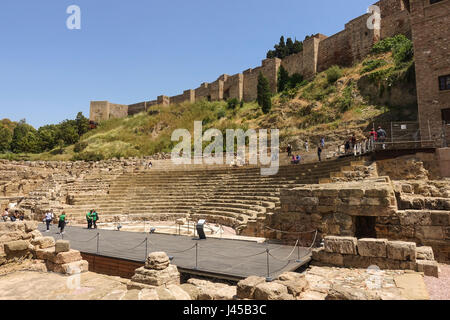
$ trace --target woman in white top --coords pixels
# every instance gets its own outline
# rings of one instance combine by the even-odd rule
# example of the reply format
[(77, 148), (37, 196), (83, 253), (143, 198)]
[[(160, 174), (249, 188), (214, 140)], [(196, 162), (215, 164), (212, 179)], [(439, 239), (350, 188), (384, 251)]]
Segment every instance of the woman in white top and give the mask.
[(45, 216), (45, 220), (44, 218), (46, 225), (47, 229), (46, 232), (49, 232), (49, 228), (50, 224), (53, 219), (54, 215), (53, 217), (53, 211), (49, 211), (51, 212), (47, 212)]

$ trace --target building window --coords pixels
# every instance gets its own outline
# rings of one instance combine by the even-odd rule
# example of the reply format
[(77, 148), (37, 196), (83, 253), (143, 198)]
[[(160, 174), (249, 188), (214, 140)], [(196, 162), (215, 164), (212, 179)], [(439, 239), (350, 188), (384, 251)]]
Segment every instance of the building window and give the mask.
[(439, 90), (442, 91), (446, 90), (450, 90), (450, 75), (446, 75), (444, 76), (440, 76), (439, 79)]
[(430, 4), (434, 4), (442, 1), (444, 0), (430, 0)]

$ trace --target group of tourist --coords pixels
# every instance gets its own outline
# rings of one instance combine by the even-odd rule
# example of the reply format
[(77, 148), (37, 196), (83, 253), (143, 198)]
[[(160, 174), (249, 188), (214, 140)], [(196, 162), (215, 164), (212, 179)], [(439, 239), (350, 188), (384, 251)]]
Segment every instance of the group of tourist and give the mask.
[[(59, 217), (58, 222), (59, 234), (64, 234), (64, 230), (67, 223), (66, 217), (66, 213), (63, 211)], [(49, 232), (50, 230), (50, 225), (54, 218), (54, 214), (52, 209), (45, 214), (45, 215), (43, 220), (46, 225), (46, 231), (44, 232)]]
[(99, 216), (96, 210), (94, 209), (92, 210), (91, 210), (86, 214), (86, 218), (88, 227), (88, 229), (93, 229), (91, 228), (97, 229), (97, 221), (99, 220)]
[(16, 220), (23, 221), (24, 219), (24, 213), (17, 210), (14, 211), (16, 212), (9, 212), (9, 208), (5, 208), (5, 210), (2, 214), (2, 220), (7, 223), (8, 219), (13, 222), (18, 221)]
[[(302, 158), (298, 153), (296, 156), (292, 154), (292, 147), (289, 143), (286, 149), (289, 158), (290, 156), (291, 158), (291, 164), (300, 164), (302, 160)], [(321, 161), (321, 157), (322, 151), (325, 146), (325, 138), (323, 137), (319, 140), (317, 151), (318, 156), (318, 160)], [(309, 142), (305, 141), (304, 145), (306, 153), (307, 152), (309, 152)]]

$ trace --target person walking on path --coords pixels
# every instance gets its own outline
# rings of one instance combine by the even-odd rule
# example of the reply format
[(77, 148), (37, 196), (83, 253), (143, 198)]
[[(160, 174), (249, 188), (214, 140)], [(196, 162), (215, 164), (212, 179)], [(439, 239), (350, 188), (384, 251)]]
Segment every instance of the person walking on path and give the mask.
[(93, 210), (92, 215), (91, 213), (92, 218), (92, 222), (95, 230), (96, 228), (97, 230), (97, 224), (96, 224), (98, 220), (98, 214), (96, 210)]
[(305, 141), (305, 148), (306, 152), (309, 152), (309, 145), (308, 141)]
[(62, 212), (59, 218), (58, 228), (60, 229), (60, 234), (64, 234), (64, 230), (66, 223), (66, 213), (64, 212)]
[(92, 228), (93, 220), (93, 216), (92, 218), (93, 212), (95, 210), (90, 210), (86, 215), (87, 225), (88, 223), (88, 229), (91, 229)]
[(322, 150), (321, 146), (318, 146), (318, 151), (317, 149), (318, 153), (318, 157), (320, 163), (321, 161), (321, 156)]
[(384, 143), (386, 139), (387, 135), (386, 131), (380, 126), (379, 125), (377, 132), (376, 131), (378, 139), (383, 144), (382, 146), (384, 150), (386, 147), (385, 143)]
[(373, 127), (372, 130), (370, 132), (370, 149), (372, 149), (373, 150), (375, 146), (375, 142), (377, 141), (377, 133)]
[(49, 228), (52, 221), (54, 217), (53, 212), (53, 210), (50, 211), (45, 214), (44, 222), (45, 220), (46, 226), (46, 231), (44, 232), (48, 232), (50, 231)]
[(325, 146), (325, 139), (326, 138), (322, 137), (320, 143), (322, 150)]
[(292, 148), (290, 144), (288, 144), (287, 149), (288, 157), (290, 157), (292, 153)]

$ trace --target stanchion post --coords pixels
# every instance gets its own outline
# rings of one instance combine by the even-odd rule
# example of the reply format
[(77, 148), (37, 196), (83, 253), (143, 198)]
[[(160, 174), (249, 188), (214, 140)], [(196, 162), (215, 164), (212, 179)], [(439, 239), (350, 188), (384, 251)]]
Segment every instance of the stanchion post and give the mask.
[(99, 254), (99, 231), (97, 234), (97, 254)]
[(195, 269), (198, 269), (198, 243), (197, 241), (195, 248), (196, 246), (196, 265)]
[(146, 237), (146, 244), (145, 255), (145, 259), (143, 260), (146, 260), (148, 256), (148, 237)]
[(297, 254), (298, 256), (296, 262), (299, 263), (301, 262), (300, 257), (300, 252), (299, 239), (296, 241), (298, 241), (297, 244), (298, 244), (297, 249)]
[(269, 259), (269, 251), (270, 251), (267, 247), (266, 251), (267, 255), (267, 275), (266, 280), (267, 282), (271, 282), (273, 280), (270, 276), (270, 272)]

